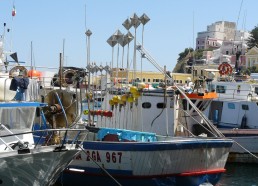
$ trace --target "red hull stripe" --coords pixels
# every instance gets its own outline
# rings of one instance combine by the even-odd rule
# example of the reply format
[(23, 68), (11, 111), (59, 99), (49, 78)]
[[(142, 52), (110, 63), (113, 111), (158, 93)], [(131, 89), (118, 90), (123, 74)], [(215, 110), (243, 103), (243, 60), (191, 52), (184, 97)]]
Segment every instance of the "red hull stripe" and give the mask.
[[(186, 173), (172, 174), (154, 175), (145, 176), (133, 175), (123, 175), (113, 174), (111, 175), (117, 178), (133, 178), (135, 179), (150, 178), (166, 177), (173, 176), (198, 176), (208, 174), (218, 174), (223, 173), (227, 170), (225, 169), (212, 169), (214, 170), (199, 171)], [(67, 169), (64, 172), (67, 174), (76, 174), (92, 176), (106, 176), (105, 174), (101, 174), (89, 172), (85, 171), (86, 172), (80, 172), (74, 171)]]
[(179, 174), (179, 176), (193, 176), (207, 174), (211, 174), (222, 173), (226, 171), (226, 169), (217, 169), (213, 170), (201, 171), (194, 172), (184, 173)]

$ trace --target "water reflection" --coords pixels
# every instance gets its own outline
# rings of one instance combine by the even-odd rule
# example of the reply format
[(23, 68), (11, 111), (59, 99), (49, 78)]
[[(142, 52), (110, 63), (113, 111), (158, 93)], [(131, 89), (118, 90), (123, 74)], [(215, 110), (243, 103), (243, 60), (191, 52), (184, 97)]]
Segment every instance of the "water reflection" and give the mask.
[(258, 164), (254, 164), (234, 163), (228, 163), (226, 166), (227, 171), (223, 175), (220, 181), (216, 186), (258, 186)]

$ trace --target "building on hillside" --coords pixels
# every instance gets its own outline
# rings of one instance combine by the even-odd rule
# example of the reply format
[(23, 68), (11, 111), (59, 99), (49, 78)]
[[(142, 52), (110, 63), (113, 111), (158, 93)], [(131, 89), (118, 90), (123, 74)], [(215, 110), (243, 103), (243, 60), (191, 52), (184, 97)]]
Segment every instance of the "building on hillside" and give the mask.
[(217, 46), (222, 44), (222, 41), (227, 40), (233, 40), (234, 38), (236, 28), (236, 24), (233, 22), (223, 21), (219, 21), (207, 26), (207, 30), (202, 32), (198, 32), (197, 34), (196, 43), (196, 49), (206, 49), (210, 47), (210, 46), (214, 47), (213, 46), (217, 47)]
[(202, 32), (198, 32), (196, 40), (196, 49), (203, 49), (203, 60), (205, 60), (207, 64), (216, 64), (218, 65), (227, 60), (232, 66), (236, 66), (236, 54), (240, 54), (239, 60), (237, 64), (239, 68), (245, 67), (246, 61), (245, 54), (247, 50), (247, 41), (246, 41), (249, 37), (251, 33), (244, 31), (240, 30), (236, 30), (236, 24), (233, 22), (223, 21), (219, 21), (207, 26), (207, 31)]
[(142, 71), (131, 71), (133, 70), (128, 71), (128, 75), (126, 69), (117, 68), (113, 68), (113, 71), (111, 77), (111, 82), (112, 80), (115, 84), (118, 80), (118, 82), (126, 82), (127, 78), (128, 78), (130, 84), (134, 78), (136, 82), (152, 83), (156, 83), (163, 82), (164, 80), (164, 75), (160, 72), (146, 71), (140, 72)]
[(235, 22), (221, 21), (219, 21), (207, 26), (207, 30), (205, 31), (199, 32), (197, 33), (196, 44), (196, 49), (204, 49), (202, 50), (209, 49), (215, 49), (220, 48), (220, 47), (224, 41), (240, 41), (245, 43), (247, 38), (251, 35), (249, 33), (241, 30), (237, 30)]
[(182, 73), (172, 73), (172, 76), (174, 83), (183, 84), (187, 83), (187, 82), (190, 78), (192, 81), (192, 74)]
[(255, 66), (257, 70), (258, 68), (258, 48), (256, 47), (251, 48), (245, 55), (246, 55), (246, 60), (245, 67), (247, 68)]
[[(143, 82), (147, 84), (157, 85), (160, 83), (164, 82), (165, 78), (164, 74), (160, 72), (147, 71), (139, 72), (141, 71), (137, 71), (135, 72), (136, 82), (139, 82)], [(119, 69), (114, 68), (110, 78), (111, 80), (110, 84), (118, 84), (122, 86), (123, 84), (127, 84), (127, 73), (126, 69)], [(190, 74), (178, 73), (169, 73), (173, 80), (173, 82), (181, 84), (185, 84), (188, 80), (192, 78), (192, 75)], [(102, 78), (99, 76), (94, 78), (94, 84), (99, 84), (104, 81), (106, 81), (106, 76), (104, 75), (103, 74)], [(134, 76), (134, 71), (129, 71), (128, 74), (129, 84), (133, 82), (132, 81)], [(142, 77), (142, 81), (141, 81), (141, 77)], [(166, 81), (170, 82), (169, 80)]]

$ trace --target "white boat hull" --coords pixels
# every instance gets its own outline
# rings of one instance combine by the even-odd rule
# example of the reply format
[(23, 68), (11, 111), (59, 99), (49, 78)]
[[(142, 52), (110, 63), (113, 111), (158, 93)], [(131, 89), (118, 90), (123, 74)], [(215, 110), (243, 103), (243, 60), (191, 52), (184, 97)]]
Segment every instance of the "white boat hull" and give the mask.
[(230, 151), (229, 157), (228, 158), (228, 162), (232, 162), (249, 163), (258, 163), (258, 159), (253, 156), (258, 156), (258, 150), (257, 146), (258, 142), (258, 130), (256, 129), (224, 129), (222, 130), (221, 130), (223, 134), (229, 137), (235, 141)]
[(51, 185), (55, 182), (59, 175), (67, 166), (73, 158), (79, 151), (79, 150), (69, 146), (66, 150), (59, 151), (55, 151), (55, 146), (47, 147), (42, 147), (34, 149), (30, 149), (30, 153), (18, 154), (18, 151), (11, 151), (4, 153), (2, 152), (0, 155), (0, 163), (1, 167), (0, 172), (0, 180), (1, 184), (6, 186), (13, 185), (25, 186), (30, 185), (41, 185), (39, 186)]
[[(191, 139), (184, 139), (176, 138), (169, 141), (149, 142), (145, 143), (141, 142), (115, 142), (85, 141), (84, 144), (85, 153), (81, 153), (75, 158), (64, 172), (64, 176), (61, 178), (60, 182), (67, 184), (72, 183), (68, 180), (75, 180), (72, 176), (78, 174), (79, 176), (75, 182), (79, 184), (85, 182), (89, 179), (91, 184), (101, 184), (102, 180), (107, 180), (106, 184), (112, 184), (112, 179), (105, 175), (105, 174), (96, 163), (105, 169), (123, 185), (127, 185), (142, 180), (143, 184), (149, 181), (162, 178), (177, 179), (177, 185), (183, 181), (189, 180), (185, 183), (195, 185), (193, 180), (199, 183), (203, 176), (204, 175), (215, 175), (219, 178), (221, 173), (225, 171), (224, 168), (232, 142), (228, 141), (220, 140)], [(99, 177), (107, 177), (99, 179)], [(128, 178), (130, 181), (126, 182)]]

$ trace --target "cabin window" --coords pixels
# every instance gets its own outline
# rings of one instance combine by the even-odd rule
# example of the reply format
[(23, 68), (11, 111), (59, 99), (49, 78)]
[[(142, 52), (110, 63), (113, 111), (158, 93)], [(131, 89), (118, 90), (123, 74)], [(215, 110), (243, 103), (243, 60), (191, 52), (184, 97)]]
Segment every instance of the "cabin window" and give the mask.
[(249, 110), (249, 109), (248, 105), (243, 104), (242, 106), (242, 110)]
[(149, 102), (145, 102), (143, 103), (142, 104), (142, 108), (146, 109), (151, 108), (151, 103)]
[(166, 104), (164, 103), (157, 103), (157, 108), (161, 109), (166, 108)]
[(217, 85), (216, 88), (216, 92), (219, 93), (225, 93), (226, 91), (226, 87), (225, 86)]
[(228, 103), (228, 109), (235, 109), (235, 104), (233, 103)]

